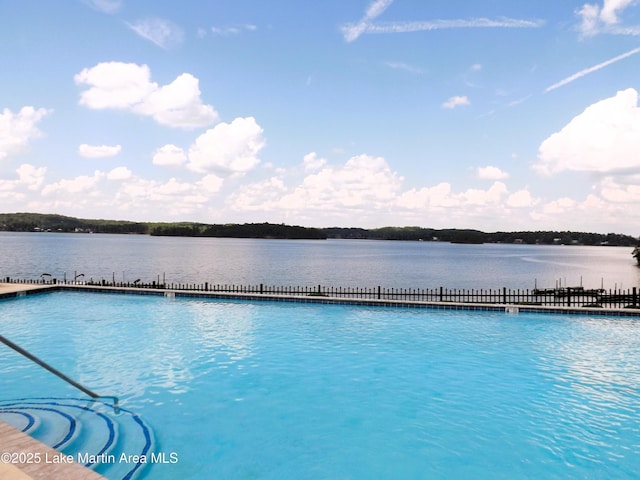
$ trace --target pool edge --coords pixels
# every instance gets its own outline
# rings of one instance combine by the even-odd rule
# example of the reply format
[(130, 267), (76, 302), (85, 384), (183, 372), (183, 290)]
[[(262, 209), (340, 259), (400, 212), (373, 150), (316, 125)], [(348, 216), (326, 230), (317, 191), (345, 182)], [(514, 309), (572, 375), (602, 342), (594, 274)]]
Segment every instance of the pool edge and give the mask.
[(58, 291), (66, 291), (148, 295), (168, 297), (258, 301), (316, 304), (329, 304), (388, 307), (397, 308), (419, 308), (435, 310), (502, 312), (507, 314), (534, 313), (625, 317), (640, 317), (640, 309), (622, 309), (583, 307), (549, 306), (517, 304), (442, 302), (431, 302), (406, 300), (341, 298), (326, 296), (306, 296), (209, 292), (205, 291), (191, 291), (160, 288), (156, 289), (127, 287), (115, 287), (91, 285), (40, 285), (0, 284), (0, 299)]

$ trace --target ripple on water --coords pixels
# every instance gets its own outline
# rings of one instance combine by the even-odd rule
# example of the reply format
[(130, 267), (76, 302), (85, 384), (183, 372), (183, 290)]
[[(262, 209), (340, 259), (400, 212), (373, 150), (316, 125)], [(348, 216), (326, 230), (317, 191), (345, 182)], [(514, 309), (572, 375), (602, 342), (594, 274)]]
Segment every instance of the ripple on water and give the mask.
[[(149, 478), (188, 478), (203, 459), (222, 478), (291, 478), (305, 472), (309, 478), (347, 477), (352, 478), (623, 478), (638, 468), (640, 453), (640, 347), (640, 329), (634, 321), (534, 315), (507, 316), (495, 313), (451, 312), (334, 306), (176, 300), (122, 296), (57, 294), (2, 304), (2, 330), (99, 390), (121, 395), (128, 408), (136, 410), (153, 426), (161, 447), (180, 452), (181, 464), (170, 470), (153, 466)], [(65, 392), (65, 386), (0, 350), (0, 375), (6, 388), (33, 394), (34, 385)], [(5, 320), (19, 316), (20, 322)]]

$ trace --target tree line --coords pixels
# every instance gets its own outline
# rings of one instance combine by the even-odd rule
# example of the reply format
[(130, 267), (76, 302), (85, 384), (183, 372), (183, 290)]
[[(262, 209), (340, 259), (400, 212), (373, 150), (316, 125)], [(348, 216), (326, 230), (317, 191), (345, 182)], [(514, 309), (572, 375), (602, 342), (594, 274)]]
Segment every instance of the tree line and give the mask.
[(85, 219), (53, 214), (21, 213), (0, 214), (0, 230), (9, 231), (31, 232), (35, 231), (126, 234), (144, 234), (158, 236), (221, 237), (238, 238), (313, 239), (357, 239), (411, 241), (436, 241), (456, 243), (512, 243), (552, 245), (559, 244), (630, 246), (638, 246), (638, 239), (629, 235), (610, 233), (605, 234), (581, 232), (557, 231), (484, 232), (472, 229), (437, 229), (414, 226), (400, 227), (386, 227), (369, 229), (346, 227), (314, 228), (281, 224), (263, 223), (228, 224), (211, 224), (187, 222), (135, 222), (119, 220)]

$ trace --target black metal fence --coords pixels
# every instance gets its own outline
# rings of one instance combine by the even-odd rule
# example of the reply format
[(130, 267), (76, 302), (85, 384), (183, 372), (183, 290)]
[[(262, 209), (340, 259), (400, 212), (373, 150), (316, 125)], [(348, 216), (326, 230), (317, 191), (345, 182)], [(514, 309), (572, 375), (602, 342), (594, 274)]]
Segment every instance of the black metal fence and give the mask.
[(82, 282), (72, 281), (59, 281), (52, 279), (22, 280), (7, 277), (2, 280), (8, 283), (50, 285), (80, 285), (125, 288), (159, 289), (166, 290), (208, 292), (214, 293), (289, 296), (311, 296), (339, 298), (393, 300), (424, 302), (449, 302), (462, 303), (530, 305), (580, 307), (625, 308), (640, 308), (640, 300), (637, 287), (624, 290), (586, 289), (582, 287), (567, 287), (544, 289), (452, 289), (441, 287), (432, 289), (367, 287), (339, 287), (318, 285), (308, 286), (275, 286), (263, 284), (251, 285), (227, 285), (208, 283), (165, 283), (157, 282), (145, 283), (137, 280), (133, 282), (93, 281)]

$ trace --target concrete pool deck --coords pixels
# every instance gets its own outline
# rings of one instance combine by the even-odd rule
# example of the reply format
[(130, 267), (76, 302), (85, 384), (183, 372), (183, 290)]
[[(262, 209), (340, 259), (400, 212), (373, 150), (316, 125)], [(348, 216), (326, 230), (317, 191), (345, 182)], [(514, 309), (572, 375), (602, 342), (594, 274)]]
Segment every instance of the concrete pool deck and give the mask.
[[(53, 479), (76, 480), (103, 480), (106, 478), (78, 463), (52, 463), (64, 457), (68, 458), (52, 448), (47, 446), (24, 433), (5, 423), (0, 422), (0, 452), (4, 458), (8, 455), (7, 459), (0, 459), (0, 480), (44, 480)], [(9, 462), (5, 462), (8, 458)]]

